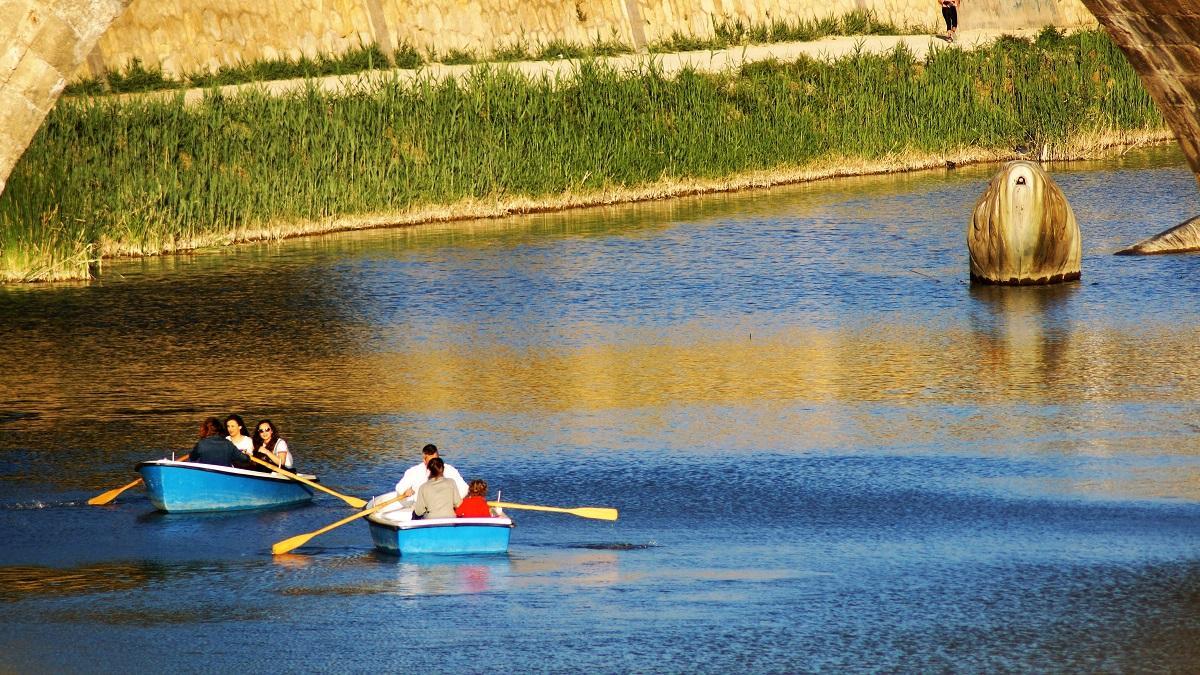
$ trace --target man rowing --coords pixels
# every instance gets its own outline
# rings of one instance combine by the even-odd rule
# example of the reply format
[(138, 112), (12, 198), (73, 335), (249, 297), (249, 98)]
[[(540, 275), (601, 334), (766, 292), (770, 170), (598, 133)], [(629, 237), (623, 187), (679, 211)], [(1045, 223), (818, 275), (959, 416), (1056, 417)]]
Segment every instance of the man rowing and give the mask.
[[(396, 496), (404, 499), (403, 506), (410, 509), (412, 505), (412, 498), (420, 487), (428, 481), (430, 476), (428, 466), (430, 461), (435, 458), (440, 458), (438, 448), (433, 444), (426, 444), (422, 450), (422, 461), (406, 470), (403, 476), (396, 486), (395, 491)], [(468, 486), (458, 470), (444, 461), (442, 477), (453, 482), (457, 489), (460, 501), (468, 495)]]

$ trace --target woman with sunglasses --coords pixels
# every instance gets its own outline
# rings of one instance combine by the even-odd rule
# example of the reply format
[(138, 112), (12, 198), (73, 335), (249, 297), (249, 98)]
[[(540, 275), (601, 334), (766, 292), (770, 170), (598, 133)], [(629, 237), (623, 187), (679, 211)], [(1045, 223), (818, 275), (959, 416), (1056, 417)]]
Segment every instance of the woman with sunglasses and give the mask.
[(258, 422), (253, 437), (254, 449), (256, 453), (264, 456), (277, 465), (287, 469), (293, 469), (293, 458), (286, 441), (280, 437), (277, 427), (268, 418)]

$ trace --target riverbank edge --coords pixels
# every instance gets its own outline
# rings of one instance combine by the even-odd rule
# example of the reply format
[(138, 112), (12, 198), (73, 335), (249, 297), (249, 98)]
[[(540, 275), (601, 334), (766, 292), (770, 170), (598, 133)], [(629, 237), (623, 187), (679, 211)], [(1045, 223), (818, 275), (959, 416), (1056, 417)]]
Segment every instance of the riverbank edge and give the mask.
[[(434, 204), (388, 212), (348, 215), (316, 220), (276, 221), (178, 242), (162, 250), (146, 251), (123, 242), (102, 239), (99, 246), (100, 260), (183, 254), (230, 246), (362, 230), (404, 227), (433, 223), (491, 219), (678, 198), (692, 196), (759, 189), (838, 178), (903, 173), (1024, 159), (1046, 162), (1086, 161), (1100, 159), (1141, 147), (1167, 144), (1177, 139), (1166, 127), (1157, 129), (1084, 133), (1057, 147), (1045, 146), (1024, 153), (1013, 149), (963, 148), (950, 153), (923, 154), (901, 154), (872, 159), (862, 158), (830, 157), (802, 166), (781, 167), (707, 179), (667, 179), (644, 185), (578, 193), (568, 192), (541, 197), (515, 196), (496, 199), (468, 199), (449, 204)], [(79, 276), (63, 277), (51, 280), (79, 280)]]

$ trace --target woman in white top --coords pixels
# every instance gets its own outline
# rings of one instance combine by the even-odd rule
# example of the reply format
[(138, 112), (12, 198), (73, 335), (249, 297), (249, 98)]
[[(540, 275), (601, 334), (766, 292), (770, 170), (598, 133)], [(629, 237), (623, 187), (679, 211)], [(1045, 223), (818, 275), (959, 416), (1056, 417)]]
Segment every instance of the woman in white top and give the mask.
[(293, 468), (293, 458), (284, 439), (280, 437), (277, 427), (267, 418), (257, 423), (253, 439), (254, 450), (272, 461), (277, 465), (287, 469)]
[(225, 425), (228, 435), (225, 437), (232, 442), (238, 449), (247, 455), (253, 454), (254, 442), (246, 433), (245, 425), (243, 420), (239, 415), (231, 414), (225, 420)]

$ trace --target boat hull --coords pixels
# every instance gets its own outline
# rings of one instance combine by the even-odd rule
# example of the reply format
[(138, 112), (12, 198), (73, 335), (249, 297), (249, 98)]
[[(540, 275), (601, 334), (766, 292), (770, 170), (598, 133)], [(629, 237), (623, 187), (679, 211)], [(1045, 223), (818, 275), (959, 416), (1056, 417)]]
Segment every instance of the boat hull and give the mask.
[(417, 520), (395, 522), (382, 517), (370, 516), (368, 522), (373, 542), (377, 549), (396, 555), (460, 555), (499, 554), (507, 552), (513, 522), (506, 517), (492, 518), (464, 518)]
[[(313, 497), (312, 489), (298, 482), (276, 474), (213, 465), (165, 460), (138, 463), (136, 467), (146, 485), (149, 498), (157, 509), (167, 512), (203, 512), (254, 509), (294, 505), (311, 501)], [(312, 481), (317, 478), (304, 475)]]

